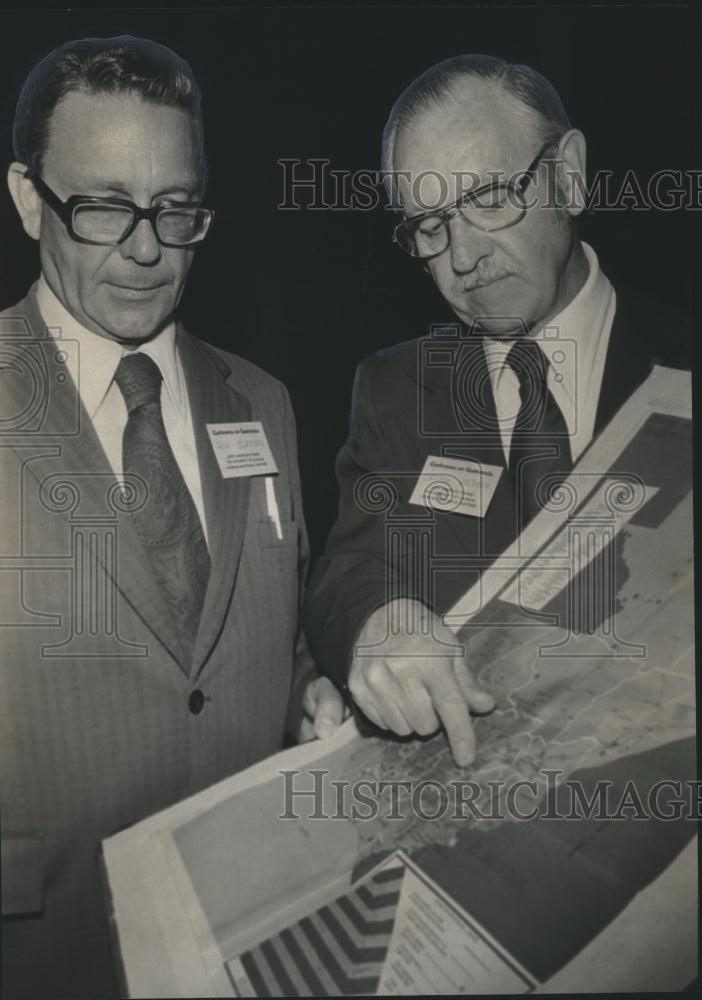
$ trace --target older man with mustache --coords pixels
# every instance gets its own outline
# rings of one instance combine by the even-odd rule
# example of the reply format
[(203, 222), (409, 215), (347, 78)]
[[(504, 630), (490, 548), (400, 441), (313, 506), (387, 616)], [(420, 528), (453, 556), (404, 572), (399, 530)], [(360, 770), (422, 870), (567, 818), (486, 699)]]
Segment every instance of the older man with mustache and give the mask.
[[(319, 663), (342, 684), (372, 723), (400, 735), (429, 734), (444, 726), (457, 764), (469, 765), (476, 751), (470, 713), (490, 712), (495, 701), (477, 682), (459, 643), (440, 618), (514, 539), (649, 370), (655, 346), (674, 329), (657, 306), (617, 293), (600, 268), (595, 252), (579, 238), (575, 221), (584, 208), (586, 145), (582, 132), (572, 128), (555, 88), (536, 70), (489, 56), (465, 54), (429, 68), (405, 90), (393, 107), (383, 136), (383, 163), (392, 204), (402, 215), (393, 240), (428, 271), (450, 310), (429, 334), (378, 353), (360, 364), (355, 382), (349, 438), (339, 456), (340, 510), (324, 555), (313, 576), (306, 603), (307, 632)], [(455, 502), (432, 496), (430, 469), (445, 470), (456, 487)]]

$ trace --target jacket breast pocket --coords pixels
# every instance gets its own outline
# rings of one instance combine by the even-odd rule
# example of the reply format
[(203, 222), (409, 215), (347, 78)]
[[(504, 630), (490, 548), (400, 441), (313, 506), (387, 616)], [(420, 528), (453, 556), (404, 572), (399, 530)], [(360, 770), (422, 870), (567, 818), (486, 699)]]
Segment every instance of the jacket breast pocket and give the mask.
[(277, 523), (271, 518), (266, 518), (258, 521), (258, 539), (261, 546), (268, 549), (297, 547), (299, 538), (298, 521), (281, 521)]

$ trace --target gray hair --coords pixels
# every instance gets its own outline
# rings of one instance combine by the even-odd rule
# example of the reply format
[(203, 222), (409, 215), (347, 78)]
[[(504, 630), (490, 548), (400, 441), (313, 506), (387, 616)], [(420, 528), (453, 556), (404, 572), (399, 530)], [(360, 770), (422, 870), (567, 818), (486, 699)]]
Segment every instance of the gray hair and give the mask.
[(398, 134), (409, 126), (423, 111), (438, 106), (448, 98), (459, 96), (461, 81), (478, 78), (498, 83), (529, 112), (536, 134), (542, 145), (556, 142), (572, 127), (557, 91), (544, 76), (527, 65), (510, 63), (498, 57), (476, 54), (467, 54), (450, 58), (431, 67), (414, 80), (403, 92), (393, 106), (383, 132), (382, 153), (382, 167), (388, 194), (392, 193), (391, 181), (395, 146)]

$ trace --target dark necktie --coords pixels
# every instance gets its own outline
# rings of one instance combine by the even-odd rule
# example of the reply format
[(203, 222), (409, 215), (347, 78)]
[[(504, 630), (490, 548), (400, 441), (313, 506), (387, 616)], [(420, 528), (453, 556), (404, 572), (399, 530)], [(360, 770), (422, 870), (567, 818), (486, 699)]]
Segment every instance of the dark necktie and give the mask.
[(157, 364), (147, 354), (136, 352), (122, 358), (114, 376), (124, 398), (129, 414), (123, 437), (123, 471), (140, 476), (146, 486), (146, 503), (132, 515), (135, 527), (171, 610), (178, 635), (190, 661), (202, 610), (210, 569), (210, 560), (199, 516), (167, 438), (162, 416), (160, 399), (162, 374)]
[(573, 466), (566, 422), (547, 385), (548, 362), (538, 344), (533, 339), (517, 340), (504, 360), (519, 378), (520, 406), (512, 436), (509, 458), (509, 469), (517, 498), (520, 530), (535, 516), (548, 500), (553, 490), (566, 479)]

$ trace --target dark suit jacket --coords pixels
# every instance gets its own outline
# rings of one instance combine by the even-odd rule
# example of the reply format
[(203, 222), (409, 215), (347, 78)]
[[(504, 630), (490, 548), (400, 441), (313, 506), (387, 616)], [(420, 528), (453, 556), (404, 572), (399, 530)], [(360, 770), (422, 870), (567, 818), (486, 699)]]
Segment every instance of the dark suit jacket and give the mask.
[[(1, 382), (0, 487), (0, 755), (3, 838), (13, 841), (4, 855), (8, 885), (15, 874), (27, 888), (38, 878), (44, 893), (43, 916), (3, 921), (3, 997), (104, 997), (116, 995), (103, 890), (99, 880), (98, 845), (104, 837), (280, 749), (289, 705), (295, 702), (314, 668), (299, 630), (299, 606), (308, 555), (297, 468), (295, 424), (284, 386), (244, 360), (214, 349), (177, 328), (177, 348), (183, 363), (195, 430), (209, 537), (211, 573), (192, 664), (183, 658), (163, 599), (129, 517), (123, 514), (111, 468), (64, 365), (63, 348), (47, 335), (32, 295), (0, 316)], [(261, 420), (279, 471), (274, 484), (282, 525), (282, 541), (268, 516), (263, 478), (222, 478), (204, 424)], [(199, 713), (190, 709), (192, 691), (202, 692)]]
[[(504, 468), (505, 464), (482, 342), (454, 321), (452, 326), (434, 329), (431, 335), (386, 349), (365, 360), (358, 368), (353, 393), (350, 434), (336, 461), (340, 495), (339, 513), (323, 555), (312, 574), (305, 603), (305, 623), (310, 645), (319, 666), (341, 684), (346, 681), (355, 639), (367, 616), (391, 597), (406, 596), (419, 599), (439, 613), (446, 612), (517, 535), (517, 512), (509, 474), (504, 470), (484, 520), (459, 513), (439, 512), (407, 503), (427, 456), (450, 455)], [(684, 366), (685, 320), (669, 310), (633, 295), (618, 294), (596, 417), (595, 436), (606, 425), (624, 401), (645, 378), (654, 359)]]

